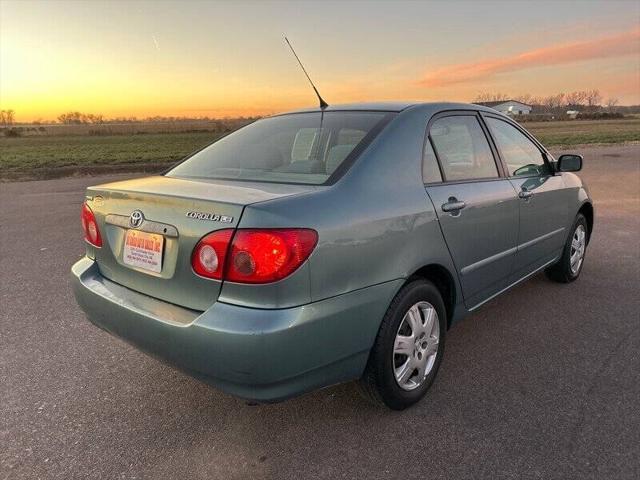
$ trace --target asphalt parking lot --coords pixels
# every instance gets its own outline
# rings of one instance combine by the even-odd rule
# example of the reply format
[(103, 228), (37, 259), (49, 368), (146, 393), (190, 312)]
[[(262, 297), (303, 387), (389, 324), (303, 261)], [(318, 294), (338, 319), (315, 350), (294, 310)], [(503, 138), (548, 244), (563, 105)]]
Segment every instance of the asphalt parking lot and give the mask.
[(640, 146), (586, 148), (583, 177), (589, 183), (596, 205), (596, 227), (580, 280), (570, 285), (554, 284), (541, 274), (494, 300), (448, 332), (446, 357), (438, 378), (426, 399), (416, 406), (398, 414), (365, 404), (351, 384), (333, 387), (280, 404), (253, 406), (221, 393), (145, 355), (86, 322), (70, 291), (69, 268), (84, 252), (78, 211), (85, 187), (114, 178), (80, 178), (0, 185), (0, 478), (200, 479), (469, 478), (640, 478)]

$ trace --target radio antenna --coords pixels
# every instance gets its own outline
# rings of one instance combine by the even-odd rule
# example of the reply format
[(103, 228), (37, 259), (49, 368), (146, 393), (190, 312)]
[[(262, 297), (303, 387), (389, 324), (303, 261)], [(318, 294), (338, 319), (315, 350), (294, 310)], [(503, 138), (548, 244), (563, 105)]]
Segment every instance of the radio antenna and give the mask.
[(290, 42), (286, 36), (284, 38), (304, 73), (312, 87), (314, 91), (317, 96), (320, 103), (320, 108), (323, 110), (329, 106), (324, 100), (321, 96), (311, 79), (302, 63), (299, 58)]

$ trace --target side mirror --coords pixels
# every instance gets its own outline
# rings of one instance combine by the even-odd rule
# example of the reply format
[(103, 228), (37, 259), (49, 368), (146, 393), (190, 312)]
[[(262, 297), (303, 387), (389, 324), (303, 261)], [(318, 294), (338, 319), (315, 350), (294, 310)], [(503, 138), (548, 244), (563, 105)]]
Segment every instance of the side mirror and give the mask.
[(557, 162), (557, 170), (561, 172), (576, 172), (582, 169), (583, 158), (581, 155), (573, 154), (565, 154), (560, 156)]

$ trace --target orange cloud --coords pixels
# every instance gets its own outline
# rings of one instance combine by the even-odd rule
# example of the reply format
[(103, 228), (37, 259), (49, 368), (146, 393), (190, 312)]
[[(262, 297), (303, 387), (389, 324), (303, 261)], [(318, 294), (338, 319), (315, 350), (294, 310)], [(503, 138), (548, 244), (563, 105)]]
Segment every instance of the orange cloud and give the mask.
[(446, 66), (429, 72), (417, 84), (426, 87), (439, 87), (485, 79), (500, 73), (512, 72), (535, 67), (565, 64), (586, 60), (635, 54), (640, 56), (640, 28), (616, 35), (587, 41), (551, 46), (524, 52), (514, 56)]

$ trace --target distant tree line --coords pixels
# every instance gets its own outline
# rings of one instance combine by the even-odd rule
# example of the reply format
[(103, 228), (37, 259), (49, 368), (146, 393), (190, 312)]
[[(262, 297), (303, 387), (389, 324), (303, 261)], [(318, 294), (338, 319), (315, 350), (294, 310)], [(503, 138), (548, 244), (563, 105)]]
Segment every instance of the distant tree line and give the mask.
[(9, 110), (0, 110), (0, 122), (4, 127), (8, 127), (14, 124), (15, 120), (15, 111), (11, 109), (7, 109)]
[[(41, 119), (31, 122), (23, 122), (16, 124), (14, 110), (2, 110), (0, 114), (0, 134), (9, 137), (18, 137), (24, 134), (29, 135), (33, 132), (38, 135), (47, 132), (46, 125), (58, 125), (79, 126), (79, 129), (73, 129), (74, 134), (102, 135), (161, 133), (170, 133), (174, 132), (187, 133), (200, 133), (211, 132), (221, 134), (229, 133), (260, 118), (260, 117), (211, 118), (206, 116), (200, 117), (155, 116), (142, 118), (134, 117), (122, 117), (106, 118), (101, 114), (89, 114), (76, 111), (72, 111), (59, 115), (55, 121), (45, 121)], [(36, 126), (31, 128), (26, 125)]]
[(248, 122), (261, 118), (257, 116), (253, 117), (238, 117), (221, 119), (208, 117), (187, 117), (165, 116), (154, 116), (139, 118), (134, 116), (124, 117), (105, 118), (102, 114), (87, 114), (75, 111), (71, 111), (56, 117), (59, 124), (104, 124), (127, 123), (156, 123), (201, 122), (214, 122), (237, 121)]
[(58, 116), (58, 122), (62, 124), (101, 124), (105, 122), (103, 115), (87, 114), (75, 111), (70, 112)]
[(619, 103), (617, 98), (611, 97), (604, 99), (602, 95), (598, 89), (582, 90), (545, 96), (534, 96), (530, 94), (523, 94), (512, 96), (500, 92), (496, 93), (485, 92), (478, 94), (474, 101), (475, 103), (485, 102), (515, 100), (532, 106), (532, 113), (542, 113), (572, 110), (596, 112), (597, 111), (606, 110), (610, 112), (615, 112)]
[[(481, 92), (474, 98), (474, 103), (514, 100), (531, 105), (533, 114), (563, 114), (570, 110), (576, 110), (584, 114), (594, 114), (599, 112), (616, 113), (619, 117), (623, 114), (640, 113), (640, 105), (620, 106), (617, 98), (613, 97), (604, 98), (598, 89), (582, 90), (545, 96), (534, 96), (530, 94), (521, 94), (513, 96), (504, 93)], [(106, 118), (101, 114), (93, 114), (74, 111), (69, 111), (58, 116), (57, 120), (47, 121), (41, 119), (31, 122), (23, 122), (22, 124), (42, 125), (47, 124), (82, 125), (99, 125), (149, 123), (167, 124), (196, 123), (200, 122), (213, 124), (213, 129), (210, 125), (204, 131), (230, 131), (261, 118), (260, 116), (215, 118), (206, 116), (201, 117), (151, 116), (140, 118), (134, 116)], [(11, 109), (2, 109), (0, 113), (0, 125), (6, 135), (16, 123), (15, 111)]]

